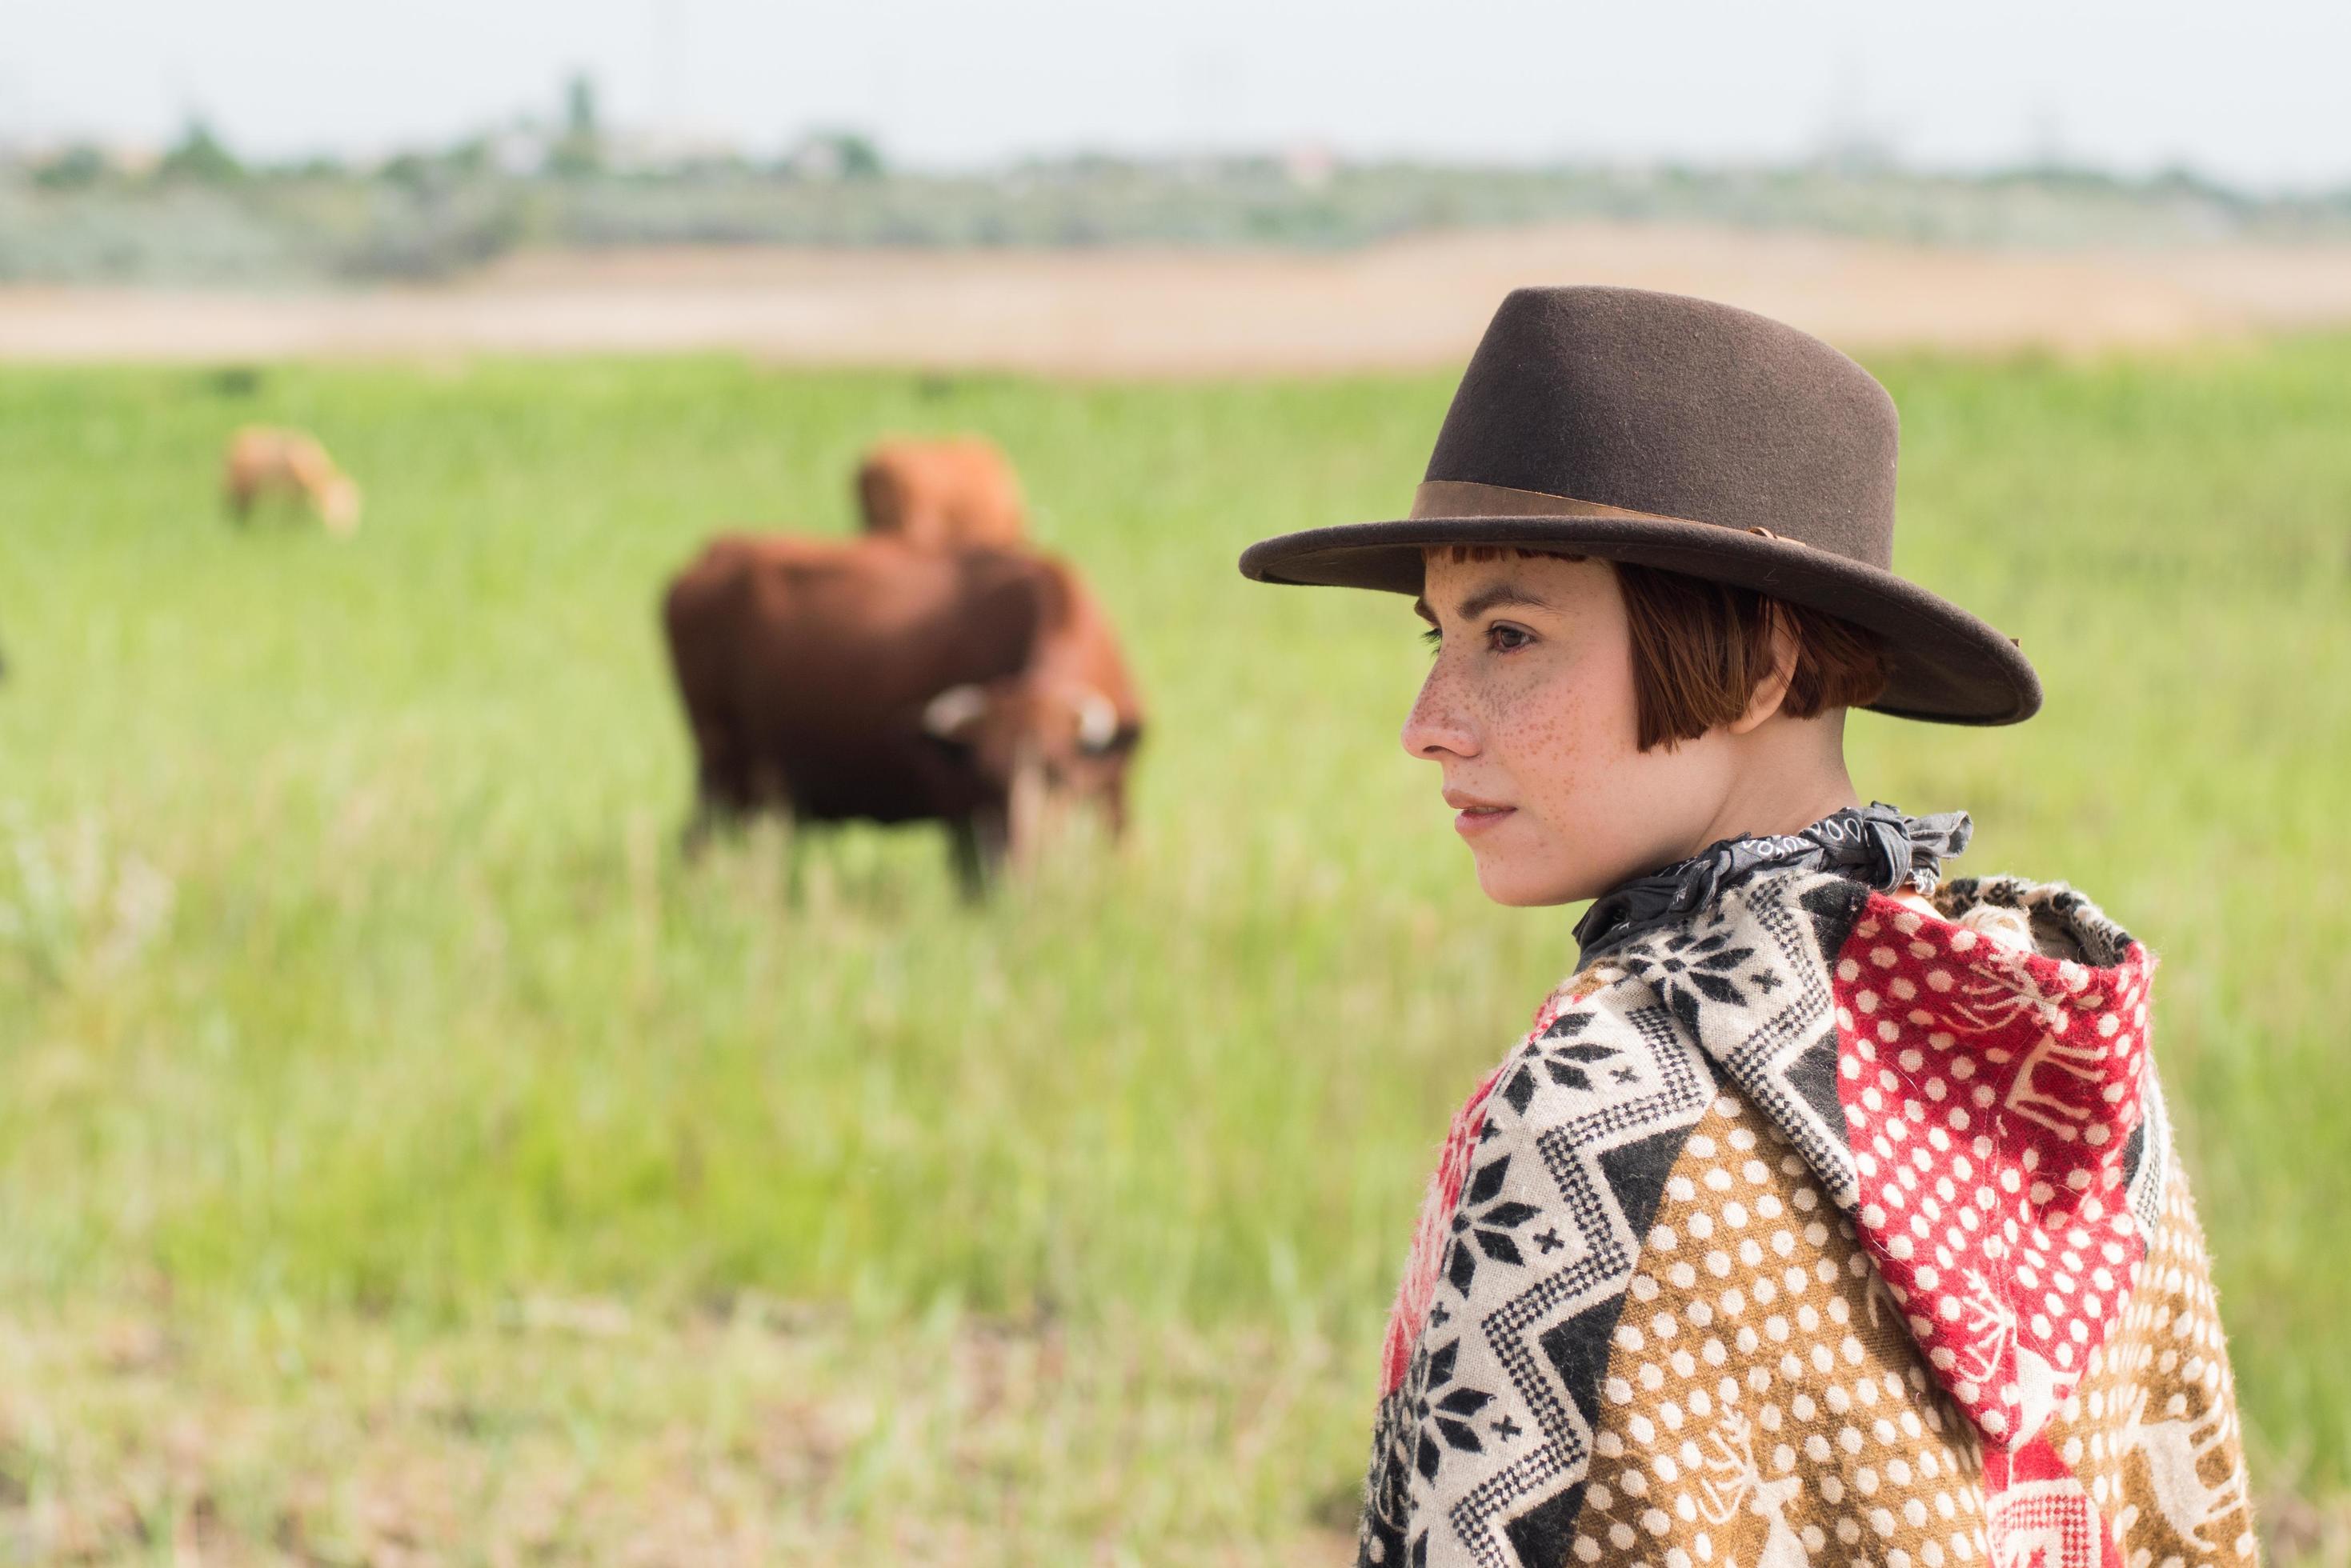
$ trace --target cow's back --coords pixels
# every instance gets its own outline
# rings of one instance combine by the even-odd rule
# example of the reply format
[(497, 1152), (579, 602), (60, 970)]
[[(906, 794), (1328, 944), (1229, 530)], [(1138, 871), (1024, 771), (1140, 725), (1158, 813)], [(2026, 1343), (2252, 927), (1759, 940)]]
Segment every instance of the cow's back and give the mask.
[(341, 472), (317, 439), (299, 430), (250, 424), (235, 431), (228, 444), (224, 465), (224, 485), (233, 497), (248, 500), (258, 493), (276, 492), (319, 498)]
[(1002, 451), (980, 437), (944, 440), (903, 440), (883, 442), (869, 452), (858, 471), (856, 488), (865, 530), (935, 548), (962, 545), (1004, 547), (1017, 545), (1024, 535), (1024, 505), (1017, 479)]

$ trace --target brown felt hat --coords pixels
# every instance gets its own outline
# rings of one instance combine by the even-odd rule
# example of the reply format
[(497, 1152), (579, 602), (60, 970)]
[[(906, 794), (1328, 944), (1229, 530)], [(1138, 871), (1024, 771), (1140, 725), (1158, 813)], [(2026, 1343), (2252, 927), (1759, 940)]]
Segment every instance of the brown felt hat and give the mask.
[(1408, 519), (1317, 527), (1263, 540), (1242, 554), (1240, 570), (1257, 581), (1421, 592), (1424, 547), (1456, 544), (1527, 545), (1657, 567), (1737, 586), (1828, 612), (1881, 635), (1891, 653), (1892, 680), (1875, 710), (1918, 720), (1987, 725), (2022, 722), (2041, 707), (2041, 683), (2011, 638), (1890, 571), (1899, 421), (1890, 395), (1860, 366), (1817, 338), (1751, 312), (1687, 296), (1617, 287), (1572, 286), (1516, 289), (1497, 310), (1456, 391)]

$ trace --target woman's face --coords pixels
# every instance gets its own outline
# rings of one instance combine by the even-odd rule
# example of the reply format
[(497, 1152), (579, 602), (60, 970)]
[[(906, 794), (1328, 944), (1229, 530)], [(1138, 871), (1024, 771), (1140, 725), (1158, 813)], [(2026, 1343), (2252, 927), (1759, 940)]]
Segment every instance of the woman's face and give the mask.
[(1695, 852), (1729, 791), (1732, 769), (1719, 733), (1640, 753), (1627, 618), (1614, 571), (1606, 563), (1538, 556), (1456, 562), (1447, 551), (1432, 551), (1417, 610), (1431, 624), (1436, 659), (1401, 733), (1406, 752), (1441, 765), (1444, 798), (1473, 854), (1482, 888), (1505, 906), (1554, 905), (1593, 897), (1625, 879)]

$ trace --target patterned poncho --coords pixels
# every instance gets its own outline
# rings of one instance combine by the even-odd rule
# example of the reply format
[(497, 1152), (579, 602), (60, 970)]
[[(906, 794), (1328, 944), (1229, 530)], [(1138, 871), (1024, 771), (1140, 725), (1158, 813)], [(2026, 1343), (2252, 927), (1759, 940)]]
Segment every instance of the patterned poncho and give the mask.
[(2147, 1042), (2150, 956), (2074, 891), (2005, 879), (1945, 883), (1927, 912), (1837, 874), (1771, 868), (1722, 890), (1687, 918), (1616, 947), (1546, 1001), (1532, 1029), (1458, 1112), (1426, 1203), (1391, 1321), (1360, 1546), (1363, 1563), (1531, 1568), (1641, 1562), (1677, 1568), (1798, 1568), (1808, 1563), (1916, 1568), (2209, 1568), (2256, 1561), (2232, 1387), (2198, 1225), (2176, 1163)]

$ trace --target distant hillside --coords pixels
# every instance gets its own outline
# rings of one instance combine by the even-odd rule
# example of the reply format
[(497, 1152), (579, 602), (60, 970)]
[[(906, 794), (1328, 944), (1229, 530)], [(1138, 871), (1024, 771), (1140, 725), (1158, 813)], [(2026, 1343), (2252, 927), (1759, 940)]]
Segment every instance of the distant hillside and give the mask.
[(2307, 197), (2254, 197), (2182, 172), (2137, 181), (2058, 167), (1980, 176), (1931, 175), (1857, 162), (1750, 170), (1459, 167), (1266, 158), (1150, 163), (1089, 157), (957, 177), (886, 171), (876, 160), (797, 161), (765, 170), (735, 161), (634, 173), (555, 163), (528, 172), (507, 172), (483, 154), (404, 157), (365, 173), (328, 167), (249, 172), (202, 145), (132, 174), (81, 152), (0, 168), (0, 280), (176, 284), (316, 283), (452, 277), (517, 248), (729, 244), (938, 247), (1072, 247), (1152, 244), (1346, 248), (1414, 231), (1510, 225), (1578, 218), (1692, 222), (1926, 242), (2055, 249), (2097, 244), (2170, 245), (2228, 239), (2304, 240), (2351, 237), (2351, 189)]

